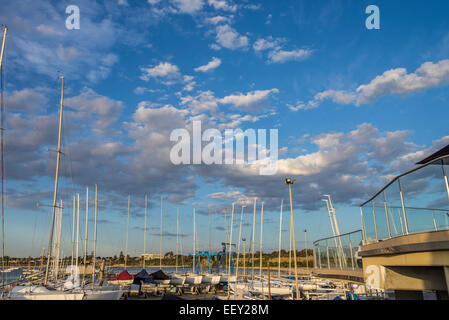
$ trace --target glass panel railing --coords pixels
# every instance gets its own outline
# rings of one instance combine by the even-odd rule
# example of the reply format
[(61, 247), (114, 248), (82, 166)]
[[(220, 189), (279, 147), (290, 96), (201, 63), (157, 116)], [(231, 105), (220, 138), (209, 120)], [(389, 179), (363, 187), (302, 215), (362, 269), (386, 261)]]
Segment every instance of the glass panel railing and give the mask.
[(365, 235), (366, 239), (365, 240), (367, 243), (372, 242), (377, 240), (373, 214), (372, 213), (372, 207), (371, 203), (367, 203), (366, 205), (362, 207), (364, 226)]
[(361, 269), (361, 260), (357, 253), (362, 243), (362, 230), (357, 230), (357, 231), (334, 237), (318, 240), (314, 242), (314, 254), (316, 255), (317, 267), (323, 269)]
[(449, 183), (448, 179), (449, 165), (449, 159), (438, 160), (398, 177), (374, 197), (362, 206), (365, 232), (365, 243), (369, 243), (412, 233), (446, 230), (449, 229), (448, 223), (449, 217)]

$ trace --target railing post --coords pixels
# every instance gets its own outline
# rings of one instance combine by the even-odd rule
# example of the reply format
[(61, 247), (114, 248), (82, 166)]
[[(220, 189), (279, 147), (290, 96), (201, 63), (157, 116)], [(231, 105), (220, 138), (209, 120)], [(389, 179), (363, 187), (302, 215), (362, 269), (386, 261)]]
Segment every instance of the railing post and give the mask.
[(391, 238), (391, 234), (390, 223), (389, 219), (387, 203), (385, 194), (385, 190), (383, 193), (384, 197), (384, 202), (386, 218), (388, 231), (389, 238)]
[(375, 212), (374, 201), (373, 203), (373, 211), (372, 211), (374, 222), (375, 233), (376, 237), (376, 241), (378, 241), (379, 240), (378, 235), (377, 223), (376, 218)]
[(432, 213), (433, 217), (433, 219), (434, 227), (435, 231), (439, 231), (438, 230), (436, 222), (434, 213)]
[(448, 177), (444, 167), (444, 161), (442, 160), (441, 159), (442, 163), (442, 167), (445, 183), (446, 190), (448, 198), (449, 201), (449, 186)]
[(350, 233), (348, 236), (349, 239), (349, 243), (351, 255), (351, 259), (352, 269), (354, 270), (355, 263), (354, 262), (354, 257), (352, 243), (350, 237)]
[(321, 253), (319, 245), (318, 248), (318, 262), (320, 270), (322, 268), (321, 259)]
[(402, 209), (403, 213), (404, 221), (405, 230), (407, 235), (409, 234), (407, 218), (406, 211), (405, 207), (403, 194), (401, 184), (400, 179), (398, 179), (398, 183), (400, 192), (400, 194)]
[(363, 211), (362, 207), (360, 207), (361, 215), (362, 232), (362, 244), (365, 244), (367, 239), (366, 238), (365, 227), (363, 215)]

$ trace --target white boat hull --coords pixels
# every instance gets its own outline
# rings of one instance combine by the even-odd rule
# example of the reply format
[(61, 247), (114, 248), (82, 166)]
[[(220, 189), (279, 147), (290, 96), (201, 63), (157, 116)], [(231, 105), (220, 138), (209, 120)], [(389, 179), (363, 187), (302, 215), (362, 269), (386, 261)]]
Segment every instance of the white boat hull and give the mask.
[(186, 281), (186, 277), (182, 276), (173, 276), (170, 280), (170, 284), (175, 285), (184, 285)]
[(189, 284), (196, 285), (198, 285), (202, 283), (203, 276), (199, 275), (201, 276), (188, 276), (187, 275), (186, 280), (185, 282)]
[(132, 284), (134, 280), (130, 279), (132, 280), (111, 280), (107, 282), (112, 285), (125, 286), (130, 285)]
[(86, 291), (83, 299), (86, 300), (119, 300), (123, 294), (123, 291), (119, 290), (107, 290), (102, 291), (101, 290), (97, 291)]
[(18, 286), (12, 289), (10, 296), (10, 300), (82, 300), (85, 294), (81, 292), (76, 293), (72, 292), (64, 292), (56, 290), (48, 290), (47, 288), (38, 286)]
[(221, 277), (220, 275), (207, 275), (203, 276), (202, 282), (206, 284), (216, 285), (220, 283)]

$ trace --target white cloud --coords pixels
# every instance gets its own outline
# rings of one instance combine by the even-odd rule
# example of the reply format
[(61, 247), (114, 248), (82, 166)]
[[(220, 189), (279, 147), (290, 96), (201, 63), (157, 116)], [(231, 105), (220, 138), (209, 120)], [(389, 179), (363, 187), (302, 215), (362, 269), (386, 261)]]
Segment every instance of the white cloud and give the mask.
[(194, 14), (200, 10), (201, 10), (204, 4), (203, 0), (171, 0), (171, 1), (176, 7), (179, 11), (181, 13)]
[(328, 90), (317, 93), (314, 98), (306, 103), (298, 102), (296, 106), (287, 105), (292, 111), (305, 110), (315, 108), (323, 101), (329, 99), (338, 104), (352, 104), (358, 106), (371, 103), (386, 95), (405, 94), (417, 92), (449, 83), (449, 60), (442, 60), (436, 63), (428, 62), (423, 63), (414, 73), (407, 73), (406, 68), (397, 68), (386, 71), (381, 75), (375, 78), (367, 84), (360, 85), (355, 92), (351, 92), (340, 90)]
[(185, 126), (185, 116), (190, 113), (186, 110), (178, 109), (170, 105), (165, 105), (161, 107), (156, 107), (159, 105), (144, 101), (139, 103), (136, 111), (133, 116), (134, 119), (137, 123), (146, 125), (148, 129), (159, 131), (163, 133), (177, 128), (181, 128)]
[(64, 34), (62, 31), (58, 31), (51, 27), (46, 25), (40, 24), (40, 25), (36, 27), (36, 31), (37, 30), (43, 34), (45, 35), (54, 36), (60, 36)]
[(147, 93), (153, 93), (160, 92), (163, 90), (157, 89), (152, 89), (138, 86), (138, 87), (135, 88), (133, 92), (139, 95)]
[(208, 18), (205, 19), (206, 23), (216, 25), (220, 23), (230, 23), (232, 16), (230, 17), (219, 16), (216, 16)]
[(222, 103), (227, 104), (231, 104), (238, 108), (245, 108), (255, 105), (268, 98), (269, 95), (273, 93), (277, 93), (280, 91), (276, 88), (268, 90), (257, 90), (250, 92), (246, 94), (236, 94), (227, 96), (219, 100)]
[(301, 110), (306, 110), (313, 109), (317, 107), (318, 107), (318, 103), (316, 101), (312, 100), (306, 103), (305, 103), (302, 101), (298, 101), (295, 106), (288, 104), (287, 105), (287, 106), (290, 110), (295, 112)]
[(315, 95), (314, 99), (317, 101), (322, 101), (327, 99), (331, 99), (334, 102), (340, 104), (348, 104), (353, 103), (356, 97), (355, 94), (344, 91), (328, 90), (326, 90)]
[(177, 66), (172, 64), (168, 62), (161, 62), (156, 66), (149, 68), (141, 68), (142, 74), (140, 77), (140, 79), (145, 81), (149, 81), (150, 78), (167, 78), (171, 79), (175, 78), (179, 78), (181, 75)]
[(217, 100), (214, 96), (213, 91), (202, 91), (196, 96), (191, 96), (181, 97), (181, 105), (188, 105), (192, 114), (197, 114), (207, 112), (215, 112), (218, 108)]
[(312, 51), (308, 49), (298, 49), (289, 51), (283, 50), (275, 50), (270, 52), (268, 56), (271, 60), (271, 62), (276, 63), (282, 63), (293, 60), (298, 61), (304, 60), (310, 57)]
[(220, 66), (221, 64), (221, 59), (214, 57), (213, 57), (211, 61), (205, 65), (195, 68), (194, 70), (197, 72), (201, 71), (202, 72), (206, 72), (214, 69)]
[(282, 39), (279, 39), (281, 38), (275, 39), (271, 36), (270, 36), (265, 39), (263, 38), (258, 39), (253, 45), (253, 49), (256, 51), (260, 51), (264, 50), (277, 48), (280, 49), (280, 44), (286, 40)]
[(123, 102), (110, 99), (109, 97), (98, 94), (89, 88), (84, 88), (79, 95), (65, 99), (65, 104), (70, 107), (80, 112), (79, 116), (85, 118), (90, 116), (88, 115), (96, 115), (92, 127), (92, 131), (97, 134), (102, 134), (114, 124), (120, 116), (124, 108)]
[(194, 77), (192, 76), (185, 75), (183, 78), (183, 79), (186, 84), (184, 88), (182, 89), (185, 91), (193, 91), (194, 88), (196, 84), (195, 80), (194, 82)]
[(241, 48), (247, 47), (249, 42), (248, 37), (240, 35), (237, 31), (228, 25), (222, 25), (217, 27), (217, 33), (216, 37), (217, 43), (226, 48), (233, 50)]
[(357, 100), (357, 105), (370, 103), (378, 99), (383, 96), (390, 94), (405, 94), (419, 91), (449, 83), (449, 60), (442, 60), (436, 63), (428, 62), (423, 63), (414, 73), (407, 74), (407, 70), (404, 68), (398, 68), (386, 71), (382, 75), (378, 76), (369, 83), (358, 87), (356, 91), (358, 95)]
[(237, 8), (237, 6), (235, 5), (230, 5), (224, 0), (208, 0), (209, 5), (214, 7), (215, 10), (222, 10), (231, 12), (235, 12)]
[(9, 94), (8, 95), (8, 101), (7, 106), (9, 110), (20, 111), (24, 111), (29, 113), (41, 110), (48, 101), (45, 95), (46, 89), (40, 88), (28, 89), (30, 88), (26, 88), (21, 90), (16, 90)]

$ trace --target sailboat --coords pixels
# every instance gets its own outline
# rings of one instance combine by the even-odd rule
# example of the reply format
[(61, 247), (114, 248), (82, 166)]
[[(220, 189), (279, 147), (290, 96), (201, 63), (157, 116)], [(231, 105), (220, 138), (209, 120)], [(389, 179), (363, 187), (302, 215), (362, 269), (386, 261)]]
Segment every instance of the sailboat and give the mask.
[[(78, 266), (71, 265), (69, 271), (71, 275), (65, 282), (58, 281), (57, 275), (60, 240), (62, 209), (62, 205), (56, 223), (56, 240), (55, 251), (57, 248), (56, 257), (52, 270), (50, 270), (50, 263), (52, 259), (53, 239), (53, 234), (55, 227), (55, 219), (58, 185), (58, 181), (61, 147), (61, 138), (63, 114), (64, 76), (61, 76), (61, 95), (59, 117), (59, 127), (56, 170), (52, 211), (52, 218), (49, 245), (48, 250), (47, 265), (45, 271), (44, 280), (42, 285), (35, 285), (17, 286), (12, 289), (8, 299), (15, 300), (112, 300), (117, 300), (122, 296), (123, 292), (119, 290), (109, 290), (99, 287), (95, 287), (95, 267), (96, 245), (97, 204), (97, 187), (96, 185), (95, 206), (95, 231), (94, 262), (92, 278), (92, 286), (90, 289), (84, 284), (80, 286)], [(52, 285), (48, 283), (50, 271), (57, 277)], [(78, 220), (78, 230), (79, 228), (79, 218)]]
[(127, 268), (128, 246), (128, 232), (129, 228), (130, 206), (130, 195), (128, 195), (128, 205), (127, 222), (126, 237), (125, 258), (124, 256), (125, 261), (124, 270), (117, 276), (107, 279), (108, 284), (123, 286), (127, 286), (132, 284), (134, 280), (134, 277), (128, 273)]

